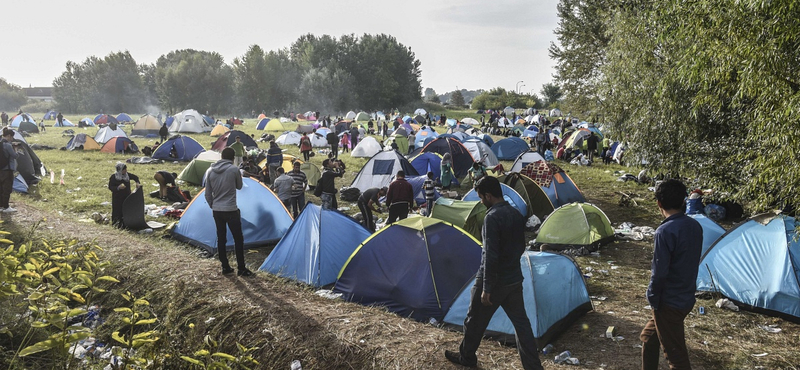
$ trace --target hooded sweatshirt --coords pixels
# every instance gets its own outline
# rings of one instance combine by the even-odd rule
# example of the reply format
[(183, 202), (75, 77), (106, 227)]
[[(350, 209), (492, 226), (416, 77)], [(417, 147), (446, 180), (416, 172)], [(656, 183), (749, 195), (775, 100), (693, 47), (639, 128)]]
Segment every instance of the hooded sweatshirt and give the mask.
[(236, 199), (236, 190), (241, 189), (243, 184), (241, 174), (238, 168), (234, 166), (231, 160), (222, 159), (213, 164), (206, 173), (205, 177), (205, 197), (209, 205), (213, 211), (234, 211), (238, 210)]

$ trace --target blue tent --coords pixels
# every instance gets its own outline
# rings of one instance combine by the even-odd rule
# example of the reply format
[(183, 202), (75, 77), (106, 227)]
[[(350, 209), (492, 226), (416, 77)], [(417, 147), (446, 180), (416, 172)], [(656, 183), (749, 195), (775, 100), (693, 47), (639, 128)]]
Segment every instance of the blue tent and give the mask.
[(198, 154), (205, 150), (202, 145), (192, 138), (187, 136), (175, 135), (160, 145), (152, 154), (152, 158), (173, 161), (182, 161), (186, 162), (190, 161)]
[(212, 126), (212, 128), (215, 124), (216, 123), (214, 119), (208, 116), (204, 115), (202, 115), (202, 117), (206, 124)]
[[(242, 225), (245, 247), (250, 248), (274, 243), (280, 240), (292, 224), (292, 218), (289, 212), (275, 194), (263, 184), (250, 178), (243, 178), (243, 189), (237, 191), (237, 205), (241, 213)], [(212, 254), (217, 253), (216, 236), (216, 230), (212, 211), (205, 198), (205, 190), (201, 190), (187, 207), (178, 223), (172, 232), (174, 238), (205, 249)], [(229, 230), (227, 234), (227, 250), (232, 251), (235, 243)]]
[(369, 231), (353, 219), (346, 215), (335, 210), (327, 210), (309, 202), (287, 232), (265, 260), (259, 270), (298, 281), (318, 287), (333, 284), (346, 261), (358, 246), (371, 235)]
[[(501, 187), (503, 192), (503, 198), (511, 205), (519, 211), (523, 216), (527, 216), (527, 205), (522, 197), (512, 188), (505, 184), (501, 183)], [(475, 189), (471, 189), (462, 199), (464, 201), (479, 201), (480, 199)]]
[(479, 267), (482, 253), (480, 243), (465, 231), (441, 220), (424, 217), (411, 217), (392, 224), (373, 234), (358, 247), (343, 268), (333, 290), (342, 294), (345, 300), (362, 304), (381, 306), (404, 317), (409, 317), (427, 323), (431, 318), (442, 321), (457, 293), (473, 278)]
[(530, 147), (526, 141), (517, 137), (509, 137), (498, 141), (491, 146), (492, 150), (500, 160), (514, 160), (521, 154), (529, 150)]
[(783, 215), (763, 214), (752, 218), (734, 227), (713, 244), (701, 258), (697, 280), (697, 289), (701, 291), (718, 292), (735, 302), (741, 308), (776, 316), (795, 322), (800, 323), (800, 243), (796, 229), (800, 227), (800, 223), (795, 218)]
[(28, 189), (29, 187), (25, 180), (22, 176), (21, 174), (17, 174), (13, 181), (12, 190), (19, 193), (28, 194)]
[(9, 126), (12, 127), (19, 127), (21, 122), (25, 121), (33, 123), (37, 122), (35, 120), (30, 114), (26, 113), (21, 113), (23, 114), (18, 114), (12, 117)]
[(491, 148), (491, 146), (495, 143), (493, 139), (490, 135), (486, 134), (479, 134), (476, 136), (475, 137), (481, 140), (485, 143)]
[(725, 229), (718, 224), (714, 221), (704, 215), (700, 214), (693, 214), (688, 216), (693, 218), (700, 223), (703, 230), (703, 234), (702, 253), (701, 255), (706, 253), (709, 248), (725, 233)]
[(172, 126), (171, 125), (174, 121), (174, 116), (168, 116), (165, 121), (164, 124), (168, 127)]
[(54, 123), (53, 127), (73, 127), (75, 126), (72, 122), (65, 118), (63, 118), (61, 124), (59, 124), (56, 120), (56, 123)]
[(452, 158), (454, 176), (460, 179), (465, 177), (472, 166), (474, 162), (474, 160), (468, 149), (457, 139), (452, 137), (442, 137), (445, 135), (441, 135), (424, 146), (423, 151), (437, 153), (443, 156), (446, 153), (450, 153)]
[(116, 116), (117, 121), (122, 123), (127, 122), (134, 122), (133, 120), (128, 114), (124, 113), (121, 113)]
[[(521, 265), (524, 278), (523, 283), (523, 292), (525, 308), (534, 333), (541, 345), (549, 343), (568, 328), (579, 317), (593, 309), (588, 292), (581, 273), (574, 261), (568, 257), (554, 253), (528, 251), (521, 256)], [(474, 284), (474, 279), (464, 287), (454, 301), (444, 319), (445, 323), (463, 328), (470, 301), (471, 288)], [(514, 343), (514, 326), (500, 307), (489, 323), (485, 335), (508, 343)]]
[(83, 126), (89, 126), (94, 127), (95, 125), (94, 121), (90, 118), (89, 117), (85, 117), (79, 121), (79, 127), (82, 123)]
[(419, 175), (427, 175), (428, 172), (433, 172), (434, 176), (434, 180), (439, 180), (441, 173), (441, 155), (436, 153), (426, 152), (413, 157), (410, 163), (416, 170)]
[(428, 139), (432, 140), (438, 137), (438, 133), (431, 128), (426, 126), (425, 128), (421, 128), (418, 132), (415, 133), (415, 144), (414, 142), (415, 147), (423, 147)]
[[(425, 192), (423, 185), (425, 180), (426, 180), (428, 176), (422, 175), (420, 176), (407, 176), (406, 179), (412, 186), (415, 200), (418, 206), (420, 206), (426, 203)], [(434, 201), (441, 196), (434, 188)]]
[(47, 112), (43, 117), (44, 120), (54, 120), (57, 118), (57, 114), (59, 114), (55, 111), (51, 110)]

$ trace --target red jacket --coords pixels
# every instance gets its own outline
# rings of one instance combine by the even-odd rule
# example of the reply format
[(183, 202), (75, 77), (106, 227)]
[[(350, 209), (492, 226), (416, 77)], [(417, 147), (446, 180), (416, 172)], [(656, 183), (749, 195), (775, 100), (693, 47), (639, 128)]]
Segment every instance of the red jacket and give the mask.
[(391, 206), (393, 203), (406, 202), (410, 207), (414, 200), (413, 189), (412, 185), (404, 178), (398, 178), (390, 184), (386, 197), (386, 202), (387, 206)]

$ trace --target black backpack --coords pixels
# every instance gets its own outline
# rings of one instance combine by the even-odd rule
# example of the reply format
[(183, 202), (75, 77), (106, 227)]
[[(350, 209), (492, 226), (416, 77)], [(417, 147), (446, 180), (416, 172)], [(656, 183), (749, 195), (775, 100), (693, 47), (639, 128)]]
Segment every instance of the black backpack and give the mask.
[(355, 187), (351, 187), (346, 189), (341, 190), (340, 195), (341, 200), (350, 202), (354, 202), (358, 201), (359, 197), (360, 197), (361, 193), (359, 189)]

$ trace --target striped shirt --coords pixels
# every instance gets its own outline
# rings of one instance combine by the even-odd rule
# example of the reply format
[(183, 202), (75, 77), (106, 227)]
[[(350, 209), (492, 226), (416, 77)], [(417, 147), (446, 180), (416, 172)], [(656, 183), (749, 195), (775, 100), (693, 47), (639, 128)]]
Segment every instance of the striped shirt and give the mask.
[(435, 196), (435, 189), (434, 185), (433, 180), (429, 179), (426, 179), (423, 184), (423, 187), (425, 191), (425, 199), (428, 200), (433, 200)]
[(285, 173), (292, 178), (294, 182), (291, 195), (293, 197), (297, 197), (301, 195), (304, 191), (307, 184), (307, 176), (301, 171), (295, 171), (293, 170)]

